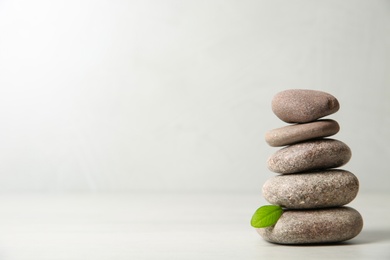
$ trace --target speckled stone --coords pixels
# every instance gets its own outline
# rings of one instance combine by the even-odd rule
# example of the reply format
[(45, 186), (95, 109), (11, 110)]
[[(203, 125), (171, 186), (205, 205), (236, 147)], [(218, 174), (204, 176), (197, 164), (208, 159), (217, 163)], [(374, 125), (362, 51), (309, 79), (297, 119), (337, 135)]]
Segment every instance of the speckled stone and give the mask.
[(279, 205), (291, 209), (299, 209), (320, 208), (342, 206), (347, 204), (355, 198), (359, 189), (359, 181), (355, 175), (345, 170), (326, 170), (317, 172), (301, 174), (280, 175), (267, 180), (263, 186), (263, 195), (266, 200), (272, 204)]
[(347, 145), (340, 141), (332, 139), (319, 139), (295, 144), (281, 149), (274, 153), (268, 160), (268, 168), (272, 171), (278, 173), (285, 174), (302, 172), (306, 171), (340, 167), (348, 162), (351, 157), (351, 150)]
[(288, 145), (316, 138), (326, 137), (331, 136), (337, 133), (340, 129), (339, 125), (336, 121), (328, 119), (329, 120), (320, 120), (309, 123), (301, 124), (290, 125), (283, 127), (271, 130), (266, 133), (265, 138), (266, 142), (271, 146), (275, 147)]
[(272, 100), (272, 109), (276, 116), (288, 123), (306, 123), (334, 113), (339, 110), (339, 102), (335, 97), (327, 93), (321, 91), (301, 89), (290, 89), (277, 93)]
[(355, 209), (348, 207), (339, 207), (337, 208), (311, 210), (286, 210), (274, 226), (270, 227), (257, 229), (257, 232), (266, 240), (273, 243), (284, 244), (301, 244), (324, 243), (329, 243), (340, 242), (351, 239), (358, 235), (361, 231), (363, 226), (363, 221), (361, 215)]

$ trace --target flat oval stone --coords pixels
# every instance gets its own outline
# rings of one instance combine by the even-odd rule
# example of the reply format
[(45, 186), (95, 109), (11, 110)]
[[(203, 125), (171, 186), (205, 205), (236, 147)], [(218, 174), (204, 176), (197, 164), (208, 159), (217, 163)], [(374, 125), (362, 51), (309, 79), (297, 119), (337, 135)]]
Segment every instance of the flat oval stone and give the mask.
[(351, 150), (347, 145), (340, 141), (332, 139), (320, 139), (316, 140), (308, 141), (291, 145), (281, 149), (276, 152), (269, 158), (267, 163), (270, 170), (277, 173), (285, 174), (303, 172), (313, 170), (317, 170), (340, 167), (348, 162), (351, 157)]
[(274, 226), (265, 228), (258, 228), (257, 232), (266, 240), (273, 243), (284, 244), (302, 244), (325, 243), (332, 243), (345, 241), (353, 238), (361, 232), (363, 225), (363, 220), (359, 212), (352, 208), (348, 207), (339, 207), (335, 208), (310, 210), (286, 210), (282, 215)]
[(327, 93), (321, 91), (301, 89), (290, 89), (277, 93), (272, 100), (272, 109), (276, 116), (287, 123), (304, 123), (313, 121), (320, 118), (334, 113), (339, 110), (339, 102), (335, 97)]
[(271, 146), (275, 147), (288, 145), (308, 140), (317, 138), (326, 137), (336, 134), (340, 128), (338, 123), (333, 120), (328, 119), (324, 120), (320, 120), (309, 123), (301, 124), (290, 125), (283, 127), (271, 130), (266, 133), (265, 138), (266, 142)]
[(355, 198), (359, 189), (359, 181), (355, 175), (345, 170), (326, 170), (317, 172), (301, 174), (293, 174), (276, 176), (267, 180), (263, 186), (263, 195), (266, 200), (272, 204), (279, 205), (286, 208), (293, 209), (299, 209), (320, 208), (342, 206), (347, 204)]

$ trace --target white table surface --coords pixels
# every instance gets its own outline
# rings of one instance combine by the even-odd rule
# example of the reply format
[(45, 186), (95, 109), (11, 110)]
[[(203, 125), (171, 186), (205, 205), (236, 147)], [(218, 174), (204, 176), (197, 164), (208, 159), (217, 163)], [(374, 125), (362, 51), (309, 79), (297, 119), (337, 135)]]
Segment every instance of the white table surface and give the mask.
[(390, 259), (390, 210), (388, 206), (389, 194), (360, 194), (350, 205), (359, 211), (363, 216), (365, 223), (362, 233), (354, 239), (339, 245), (297, 246), (284, 246), (266, 243), (249, 224), (251, 216), (258, 206), (265, 204), (260, 194), (233, 193), (150, 193), (58, 194), (26, 194), (0, 195), (0, 259), (51, 259), (204, 259), (370, 259)]

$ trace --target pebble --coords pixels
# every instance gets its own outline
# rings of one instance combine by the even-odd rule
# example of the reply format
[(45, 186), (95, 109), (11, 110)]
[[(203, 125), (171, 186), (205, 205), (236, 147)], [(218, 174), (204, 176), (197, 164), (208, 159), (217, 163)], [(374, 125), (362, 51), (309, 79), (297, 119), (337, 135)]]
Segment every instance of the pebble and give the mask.
[(327, 93), (321, 91), (301, 89), (290, 89), (277, 93), (272, 100), (272, 109), (276, 116), (287, 123), (306, 123), (334, 113), (339, 110), (339, 102), (335, 97)]
[(294, 144), (281, 149), (275, 152), (268, 160), (268, 169), (274, 172), (284, 174), (295, 173), (313, 170), (319, 170), (329, 168), (334, 168), (339, 167), (347, 163), (351, 157), (351, 150), (347, 145), (340, 141), (332, 139), (320, 139)]
[(358, 235), (362, 229), (363, 225), (363, 221), (359, 212), (352, 208), (348, 207), (339, 207), (337, 208), (311, 210), (286, 210), (282, 215), (274, 226), (270, 227), (257, 229), (257, 232), (266, 240), (273, 243), (284, 244), (300, 244), (323, 243), (333, 243), (348, 240)]
[(272, 204), (279, 205), (291, 209), (299, 209), (320, 208), (342, 206), (347, 204), (355, 198), (359, 189), (359, 181), (355, 175), (345, 170), (327, 170), (317, 172), (301, 174), (293, 174), (276, 176), (267, 180), (263, 186), (263, 195), (266, 200)]
[(268, 131), (265, 136), (265, 139), (268, 144), (273, 147), (289, 145), (295, 143), (312, 139), (331, 136), (337, 133), (340, 128), (338, 123), (333, 120), (328, 119), (326, 120), (320, 120), (309, 123), (301, 124), (290, 125)]

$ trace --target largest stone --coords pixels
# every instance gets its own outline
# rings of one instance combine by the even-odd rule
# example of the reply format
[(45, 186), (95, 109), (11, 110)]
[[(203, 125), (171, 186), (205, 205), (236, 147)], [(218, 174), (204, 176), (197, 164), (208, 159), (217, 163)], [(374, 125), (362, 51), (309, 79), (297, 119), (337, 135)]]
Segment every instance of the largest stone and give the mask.
[(291, 89), (280, 92), (273, 97), (272, 104), (272, 109), (276, 116), (288, 123), (304, 123), (313, 121), (317, 119), (334, 113), (339, 110), (339, 102), (335, 97), (327, 93), (321, 91), (301, 89)]
[(330, 243), (339, 242), (351, 239), (359, 234), (363, 226), (363, 220), (359, 212), (354, 209), (347, 207), (339, 207), (337, 208), (311, 210), (289, 210), (285, 211), (274, 226), (266, 228), (260, 228), (256, 230), (264, 239), (270, 242), (282, 244), (299, 244), (322, 243)]
[(267, 161), (268, 167), (273, 172), (285, 174), (302, 172), (306, 171), (340, 167), (348, 162), (351, 157), (351, 150), (346, 144), (340, 141), (332, 139), (319, 139), (316, 140), (299, 143), (283, 148), (274, 153)]

